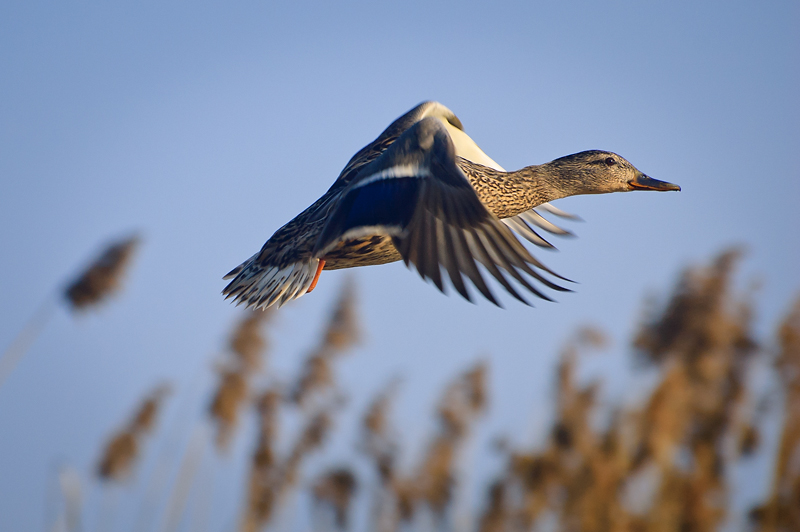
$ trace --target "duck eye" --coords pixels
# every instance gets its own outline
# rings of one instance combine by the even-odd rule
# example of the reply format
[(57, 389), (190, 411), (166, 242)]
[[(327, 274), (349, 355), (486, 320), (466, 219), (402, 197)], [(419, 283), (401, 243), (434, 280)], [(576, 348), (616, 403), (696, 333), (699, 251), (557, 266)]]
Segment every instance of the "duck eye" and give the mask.
[(607, 166), (612, 166), (616, 164), (616, 160), (614, 158), (610, 157), (607, 157), (604, 161)]

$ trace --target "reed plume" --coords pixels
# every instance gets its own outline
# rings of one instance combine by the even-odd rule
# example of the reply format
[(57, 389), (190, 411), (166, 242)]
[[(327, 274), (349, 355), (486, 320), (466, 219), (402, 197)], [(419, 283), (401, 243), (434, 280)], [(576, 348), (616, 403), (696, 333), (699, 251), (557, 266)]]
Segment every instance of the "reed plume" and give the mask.
[(798, 297), (791, 310), (778, 329), (778, 354), (774, 365), (783, 388), (784, 397), (783, 412), (783, 425), (777, 452), (770, 495), (766, 503), (751, 510), (751, 517), (757, 530), (763, 532), (785, 532), (800, 530), (800, 462), (800, 395), (800, 297)]
[(397, 529), (397, 514), (399, 507), (410, 512), (411, 507), (401, 504), (398, 487), (399, 482), (396, 478), (396, 461), (399, 447), (389, 419), (389, 412), (400, 382), (395, 378), (375, 396), (368, 406), (361, 420), (361, 436), (358, 448), (372, 461), (378, 476), (379, 483), (377, 487), (367, 490), (371, 495), (372, 530), (376, 532), (391, 532)]
[[(333, 411), (337, 406), (336, 397), (331, 396), (335, 386), (331, 364), (337, 357), (356, 343), (359, 337), (357, 312), (355, 306), (355, 290), (352, 280), (348, 280), (343, 287), (317, 346), (306, 359), (296, 383), (286, 398), (276, 387), (270, 387), (257, 399), (258, 419), (258, 437), (249, 472), (247, 498), (240, 525), (244, 532), (255, 532), (268, 524), (286, 497), (297, 485), (304, 461), (315, 451), (323, 445), (333, 423)], [(282, 399), (288, 399), (288, 403), (306, 406), (300, 413), (305, 419), (299, 435), (283, 457), (276, 450), (278, 437), (277, 426)], [(318, 501), (333, 504), (338, 523), (342, 515), (341, 499), (332, 499), (332, 485), (320, 488)], [(310, 398), (324, 395), (327, 400), (311, 405)]]
[[(121, 281), (133, 254), (139, 243), (139, 238), (134, 236), (127, 239), (110, 244), (104, 251), (78, 278), (68, 285), (63, 294), (65, 299), (73, 310), (84, 310), (102, 301), (121, 286)], [(49, 320), (56, 306), (56, 302), (52, 298), (48, 298), (39, 307), (14, 340), (0, 357), (0, 387), (26, 353)]]
[(313, 486), (312, 491), (315, 503), (319, 507), (328, 507), (333, 513), (335, 526), (341, 530), (346, 529), (348, 524), (348, 515), (351, 503), (357, 487), (357, 480), (352, 471), (346, 468), (337, 468), (324, 473)]
[(725, 471), (747, 445), (732, 446), (728, 443), (757, 439), (754, 420), (748, 417), (750, 398), (747, 391), (748, 364), (759, 348), (751, 333), (751, 303), (733, 294), (730, 281), (740, 253), (731, 250), (720, 255), (709, 268), (691, 268), (683, 274), (673, 294), (662, 309), (653, 308), (634, 340), (638, 361), (658, 370), (662, 378), (640, 409), (615, 412), (606, 428), (592, 422), (598, 409), (596, 384), (578, 386), (575, 375), (579, 349), (602, 343), (600, 334), (582, 332), (564, 349), (558, 375), (556, 418), (548, 442), (542, 450), (508, 452), (506, 473), (492, 484), (480, 522), (480, 531), (527, 530), (542, 523), (542, 519), (555, 518), (560, 530), (665, 532), (678, 530), (717, 531), (727, 517), (728, 488)]
[(277, 390), (268, 389), (260, 396), (256, 402), (258, 413), (258, 439), (256, 448), (253, 454), (248, 483), (247, 499), (241, 529), (250, 532), (257, 530), (271, 518), (276, 505), (277, 493), (280, 482), (275, 446), (277, 442), (278, 430), (277, 423), (281, 397)]
[[(272, 311), (250, 311), (243, 314), (230, 336), (225, 360), (217, 369), (219, 380), (208, 407), (207, 412), (216, 429), (215, 442), (218, 451), (223, 452), (227, 450), (233, 435), (239, 423), (242, 411), (250, 398), (251, 381), (262, 367), (264, 355), (268, 345), (264, 327), (273, 315)], [(193, 486), (197, 483), (196, 476), (203, 462), (211, 427), (202, 422), (195, 427), (183, 457), (169, 498), (163, 527), (164, 531), (173, 531), (179, 527)], [(205, 484), (204, 497), (210, 500), (212, 496), (211, 485)], [(200, 522), (204, 519), (196, 516)]]
[[(394, 496), (395, 507), (389, 516), (383, 515), (376, 516), (378, 520), (390, 522), (392, 516), (407, 522), (411, 521), (423, 506), (430, 510), (440, 523), (444, 523), (448, 511), (452, 503), (455, 484), (457, 480), (455, 469), (459, 453), (469, 434), (470, 428), (485, 408), (487, 397), (486, 385), (487, 367), (485, 363), (478, 363), (472, 368), (459, 376), (447, 386), (437, 408), (438, 420), (438, 430), (429, 444), (421, 463), (415, 474), (410, 476), (390, 475), (391, 481), (388, 487)], [(396, 529), (398, 523), (392, 523), (389, 528)], [(377, 464), (380, 470), (382, 464), (379, 460)]]
[(343, 351), (352, 347), (358, 343), (361, 337), (357, 308), (357, 296), (354, 282), (352, 277), (347, 277), (342, 287), (336, 305), (328, 322), (321, 348), (333, 351)]
[(65, 288), (64, 297), (74, 310), (83, 310), (100, 303), (120, 287), (122, 278), (140, 241), (139, 236), (133, 236), (110, 244), (94, 262), (72, 282)]
[(742, 254), (737, 248), (721, 253), (709, 268), (690, 268), (684, 272), (670, 300), (663, 310), (651, 309), (650, 314), (633, 341), (640, 359), (648, 363), (659, 363), (671, 357), (681, 358), (691, 365), (699, 366), (698, 359), (721, 346), (733, 349), (730, 354), (737, 357), (753, 352), (757, 346), (749, 332), (750, 307), (745, 301), (735, 302), (730, 290), (731, 276)]
[(102, 453), (97, 469), (98, 476), (104, 480), (118, 481), (123, 479), (129, 474), (138, 455), (143, 438), (153, 430), (160, 409), (166, 396), (169, 392), (169, 386), (161, 384), (146, 396), (124, 428), (110, 438)]
[(229, 345), (231, 353), (235, 356), (239, 366), (248, 372), (254, 372), (260, 370), (264, 363), (264, 357), (269, 348), (269, 341), (265, 331), (264, 325), (268, 323), (274, 315), (274, 306), (262, 311), (247, 312), (234, 331), (230, 339)]
[(388, 487), (392, 482), (394, 478), (395, 463), (398, 445), (392, 432), (389, 417), (389, 410), (398, 386), (398, 381), (394, 380), (380, 393), (373, 399), (362, 419), (362, 443), (361, 448), (373, 461), (383, 488)]
[[(725, 518), (728, 487), (725, 481), (726, 468), (739, 456), (726, 450), (727, 440), (741, 440), (743, 431), (753, 424), (741, 421), (748, 399), (746, 384), (748, 365), (758, 346), (751, 333), (751, 304), (746, 300), (736, 299), (731, 289), (731, 277), (741, 253), (733, 250), (721, 254), (709, 268), (691, 269), (684, 273), (672, 298), (660, 316), (644, 325), (634, 343), (643, 359), (664, 366), (665, 378), (646, 412), (643, 423), (649, 429), (643, 439), (642, 453), (655, 455), (664, 478), (653, 504), (653, 514), (662, 516), (654, 530), (665, 530), (670, 522), (677, 526), (686, 521), (696, 530), (716, 530)], [(688, 472), (681, 471), (676, 462), (679, 456), (688, 456), (694, 467)], [(656, 408), (655, 401), (667, 402)]]
[(327, 323), (325, 330), (318, 345), (307, 357), (301, 374), (293, 388), (290, 397), (292, 402), (303, 405), (315, 394), (321, 394), (330, 389), (333, 383), (331, 364), (334, 359), (357, 344), (360, 339), (360, 332), (356, 307), (356, 293), (353, 281), (350, 277), (343, 285), (336, 303)]
[(313, 414), (306, 422), (302, 430), (300, 435), (297, 439), (283, 465), (283, 489), (287, 489), (296, 485), (299, 476), (300, 468), (303, 460), (312, 452), (321, 447), (332, 427), (332, 413), (326, 410), (322, 410)]
[(272, 309), (264, 311), (245, 311), (230, 337), (228, 357), (222, 368), (218, 369), (219, 382), (209, 406), (209, 415), (216, 424), (216, 445), (218, 450), (222, 451), (226, 449), (238, 424), (240, 414), (247, 402), (250, 393), (251, 381), (255, 374), (262, 369), (265, 355), (269, 345), (264, 326), (270, 321), (274, 314)]
[(291, 489), (296, 486), (303, 461), (323, 444), (332, 426), (331, 412), (321, 411), (309, 417), (289, 452), (284, 458), (277, 457), (274, 448), (276, 436), (274, 430), (277, 411), (280, 405), (279, 396), (273, 392), (266, 392), (259, 401), (260, 415), (259, 444), (252, 458), (248, 486), (247, 501), (241, 521), (240, 529), (244, 532), (254, 532), (263, 528), (271, 520)]
[(546, 448), (540, 451), (509, 451), (505, 476), (493, 483), (488, 494), (488, 501), (480, 520), (481, 531), (530, 529), (545, 515), (557, 515), (565, 530), (608, 530), (610, 516), (617, 512), (618, 503), (613, 498), (619, 482), (619, 451), (613, 439), (597, 432), (592, 422), (592, 415), (596, 406), (598, 388), (594, 383), (582, 388), (577, 385), (575, 376), (579, 349), (588, 346), (600, 346), (604, 335), (585, 328), (564, 349), (558, 371), (556, 406), (556, 416)]
[(209, 414), (216, 423), (217, 428), (216, 443), (218, 449), (223, 450), (227, 449), (234, 431), (238, 424), (239, 415), (248, 397), (249, 391), (248, 374), (242, 369), (236, 368), (234, 369), (221, 369), (219, 373), (219, 383), (209, 406)]

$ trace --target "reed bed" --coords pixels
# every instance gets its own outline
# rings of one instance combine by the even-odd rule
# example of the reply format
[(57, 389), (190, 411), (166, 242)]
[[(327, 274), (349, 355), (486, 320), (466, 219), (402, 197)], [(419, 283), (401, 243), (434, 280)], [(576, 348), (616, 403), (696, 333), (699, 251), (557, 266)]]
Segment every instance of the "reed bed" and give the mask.
[[(755, 338), (752, 295), (734, 290), (739, 251), (721, 253), (710, 265), (685, 269), (668, 298), (650, 303), (629, 349), (634, 378), (644, 374), (652, 385), (635, 397), (611, 406), (600, 402), (603, 382), (581, 383), (577, 377), (587, 350), (608, 347), (604, 332), (590, 328), (579, 329), (562, 350), (556, 374), (552, 425), (543, 443), (532, 448), (498, 445), (501, 466), (474, 504), (463, 493), (475, 492), (475, 476), (462, 477), (469, 454), (465, 451), (478, 425), (490, 413), (489, 363), (483, 360), (457, 375), (445, 387), (431, 413), (437, 424), (416, 462), (408, 461), (404, 442), (392, 421), (392, 406), (402, 399), (403, 386), (396, 379), (383, 388), (362, 414), (354, 458), (345, 464), (324, 461), (326, 444), (337, 431), (337, 420), (349, 408), (337, 380), (337, 362), (358, 344), (362, 335), (353, 281), (346, 282), (316, 342), (300, 362), (293, 378), (270, 371), (265, 354), (269, 344), (264, 326), (275, 316), (268, 312), (247, 312), (232, 334), (207, 411), (217, 430), (216, 446), (223, 451), (241, 426), (253, 437), (248, 456), (232, 457), (248, 463), (239, 515), (230, 519), (233, 529), (249, 532), (294, 529), (393, 532), (416, 530), (499, 532), (546, 530), (594, 532), (697, 532), (747, 529), (772, 532), (800, 530), (800, 298), (778, 326), (775, 340)], [(117, 480), (131, 470), (142, 436), (151, 431), (158, 406), (154, 392), (108, 445), (99, 469), (102, 478)], [(752, 509), (734, 508), (735, 468), (756, 456), (772, 461), (772, 481), (763, 501)], [(757, 408), (767, 394), (777, 395), (770, 414), (780, 422), (776, 450), (764, 447), (764, 412)], [(178, 475), (181, 504), (170, 504), (170, 531), (186, 522), (184, 507), (196, 477)], [(773, 389), (766, 392), (753, 386), (753, 368), (769, 369)], [(182, 461), (192, 461), (190, 448)]]

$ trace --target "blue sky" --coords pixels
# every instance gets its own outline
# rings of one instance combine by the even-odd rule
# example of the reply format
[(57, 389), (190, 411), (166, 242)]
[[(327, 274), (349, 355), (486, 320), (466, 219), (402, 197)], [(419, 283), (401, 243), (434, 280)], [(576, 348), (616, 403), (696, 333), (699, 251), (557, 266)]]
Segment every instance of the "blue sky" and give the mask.
[[(541, 440), (558, 348), (579, 324), (594, 323), (615, 338), (613, 354), (593, 364), (595, 373), (611, 380), (611, 396), (627, 388), (625, 346), (641, 316), (645, 294), (665, 294), (687, 263), (704, 261), (727, 245), (744, 244), (743, 285), (759, 280), (757, 326), (766, 334), (800, 289), (800, 158), (800, 32), (800, 7), (796, 2), (544, 3), (292, 3), (281, 7), (253, 2), (230, 5), (152, 2), (131, 4), (4, 2), (0, 8), (0, 268), (0, 346), (7, 346), (31, 315), (109, 240), (138, 230), (145, 240), (122, 293), (102, 308), (77, 318), (60, 310), (0, 392), (0, 530), (28, 530), (40, 527), (50, 464), (64, 459), (89, 472), (101, 444), (144, 393), (161, 378), (176, 383), (175, 401), (201, 405), (211, 383), (210, 368), (240, 312), (221, 300), (222, 275), (260, 248), (273, 232), (324, 192), (353, 153), (377, 136), (392, 120), (421, 101), (434, 98), (451, 108), (484, 151), (506, 168), (517, 168), (587, 149), (615, 150), (648, 175), (682, 185), (682, 193), (638, 193), (572, 198), (556, 203), (587, 221), (567, 224), (580, 238), (556, 241), (560, 252), (535, 251), (548, 266), (579, 282), (576, 291), (530, 309), (503, 295), (506, 310), (442, 295), (399, 264), (356, 270), (366, 335), (363, 345), (340, 365), (339, 378), (352, 399), (327, 461), (345, 460), (352, 451), (352, 430), (365, 403), (395, 375), (404, 379), (395, 418), (411, 448), (424, 445), (432, 405), (445, 381), (480, 357), (491, 365), (492, 405), (475, 447), (482, 450), (492, 434), (504, 433), (520, 445)], [(271, 367), (290, 377), (313, 342), (346, 272), (324, 272), (316, 291), (284, 310), (275, 327)]]

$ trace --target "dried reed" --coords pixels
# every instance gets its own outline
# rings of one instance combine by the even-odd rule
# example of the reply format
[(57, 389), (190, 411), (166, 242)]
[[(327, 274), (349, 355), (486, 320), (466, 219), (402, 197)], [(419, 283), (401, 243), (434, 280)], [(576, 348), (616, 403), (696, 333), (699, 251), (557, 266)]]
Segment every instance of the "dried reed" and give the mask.
[(394, 380), (379, 394), (375, 397), (368, 407), (366, 412), (362, 419), (362, 442), (361, 449), (373, 460), (381, 482), (382, 486), (386, 487), (390, 485), (394, 479), (394, 473), (397, 450), (397, 443), (391, 431), (389, 420), (389, 410), (398, 386), (398, 381)]
[(81, 516), (83, 503), (82, 484), (79, 473), (73, 467), (63, 465), (58, 468), (57, 477), (60, 495), (63, 500), (63, 505), (54, 524), (50, 529), (54, 532), (80, 532), (82, 521)]
[(333, 512), (336, 526), (342, 530), (347, 528), (350, 505), (357, 487), (357, 481), (355, 476), (348, 468), (337, 468), (324, 473), (313, 486), (312, 491), (316, 506), (329, 507)]
[[(102, 301), (120, 286), (122, 277), (139, 242), (139, 238), (135, 236), (112, 244), (74, 281), (65, 289), (64, 296), (73, 310), (83, 310)], [(14, 340), (0, 357), (0, 387), (26, 353), (51, 316), (56, 306), (53, 298), (48, 298), (39, 307)]]
[(151, 432), (164, 399), (169, 394), (169, 385), (161, 384), (145, 397), (130, 420), (123, 429), (111, 437), (103, 451), (97, 470), (98, 476), (104, 480), (120, 481), (130, 472), (139, 452), (142, 439)]
[(314, 451), (322, 445), (331, 427), (332, 422), (331, 413), (325, 411), (317, 412), (309, 418), (285, 459), (279, 459), (274, 452), (275, 436), (275, 416), (280, 405), (279, 396), (273, 392), (266, 392), (259, 402), (261, 417), (259, 444), (253, 456), (249, 477), (247, 501), (240, 527), (243, 532), (254, 532), (263, 528), (274, 516), (276, 510), (285, 499), (288, 492), (296, 486), (303, 461)]
[(332, 360), (357, 344), (360, 338), (360, 332), (356, 308), (356, 291), (352, 279), (348, 279), (344, 284), (319, 344), (307, 357), (301, 374), (293, 388), (290, 397), (293, 402), (303, 405), (315, 394), (321, 394), (330, 389), (333, 383), (333, 378), (330, 365)]
[(800, 530), (800, 296), (778, 330), (778, 340), (779, 354), (775, 361), (775, 367), (783, 388), (784, 395), (783, 416), (783, 426), (776, 457), (771, 492), (765, 504), (753, 509), (751, 515), (757, 530), (765, 532), (786, 532)]
[[(378, 513), (375, 517), (378, 521), (390, 523), (386, 528), (397, 529), (397, 520), (410, 522), (422, 507), (429, 509), (442, 524), (453, 500), (454, 489), (457, 478), (455, 471), (458, 455), (468, 436), (471, 427), (485, 407), (487, 398), (486, 385), (487, 367), (485, 363), (478, 363), (474, 367), (458, 377), (447, 386), (437, 408), (439, 425), (438, 431), (430, 442), (420, 465), (412, 476), (397, 475), (390, 469), (386, 472), (387, 464), (392, 464), (394, 457), (391, 453), (373, 455), (380, 475), (395, 500), (395, 507), (387, 514)], [(369, 432), (377, 435), (375, 429), (382, 425), (378, 422), (381, 403), (377, 402), (373, 407), (376, 411), (366, 418), (373, 427)]]
[(105, 447), (102, 458), (98, 466), (98, 474), (101, 478), (109, 480), (120, 480), (126, 476), (130, 471), (133, 463), (138, 453), (138, 440), (134, 434), (126, 430), (113, 436)]
[(574, 380), (579, 347), (600, 344), (601, 335), (583, 332), (564, 351), (559, 371), (556, 418), (549, 441), (542, 450), (509, 452), (506, 473), (492, 485), (480, 523), (480, 531), (526, 530), (554, 517), (560, 530), (602, 531), (716, 531), (726, 519), (728, 488), (724, 471), (744, 446), (740, 445), (731, 453), (727, 442), (755, 440), (755, 424), (746, 416), (746, 382), (748, 362), (758, 347), (750, 331), (750, 303), (734, 297), (730, 287), (738, 252), (724, 252), (711, 267), (690, 269), (683, 275), (671, 299), (661, 311), (652, 311), (635, 340), (638, 359), (658, 368), (663, 377), (641, 409), (614, 415), (609, 426), (600, 430), (591, 422), (597, 407), (597, 385), (579, 387)]
[(209, 407), (209, 414), (217, 427), (216, 442), (217, 450), (225, 451), (238, 424), (240, 414), (246, 403), (249, 396), (250, 382), (256, 373), (262, 368), (268, 345), (268, 341), (263, 327), (273, 316), (272, 309), (265, 311), (246, 311), (232, 333), (229, 344), (230, 356), (223, 368), (219, 369), (219, 382)]
[(122, 277), (140, 241), (138, 236), (133, 236), (126, 239), (110, 244), (94, 262), (65, 289), (64, 296), (74, 310), (83, 310), (99, 303), (120, 287)]
[(208, 440), (208, 426), (204, 424), (197, 424), (194, 429), (187, 448), (182, 458), (173, 488), (167, 503), (162, 531), (167, 532), (173, 532), (178, 530), (194, 481), (196, 474), (202, 463)]
[[(595, 329), (581, 328), (563, 350), (558, 370), (554, 421), (545, 444), (536, 449), (515, 449), (503, 445), (504, 471), (490, 486), (474, 527), (481, 532), (512, 532), (539, 529), (591, 532), (703, 532), (721, 529), (731, 516), (729, 470), (743, 455), (758, 452), (760, 426), (750, 407), (755, 400), (748, 377), (752, 362), (763, 353), (751, 330), (752, 304), (731, 288), (739, 252), (731, 251), (722, 254), (708, 267), (685, 270), (672, 294), (661, 307), (653, 306), (634, 338), (636, 369), (658, 373), (658, 380), (641, 403), (612, 413), (609, 423), (598, 426), (599, 384), (579, 385), (576, 375), (583, 350), (607, 346), (606, 335)], [(389, 386), (372, 402), (363, 418), (360, 449), (374, 465), (379, 482), (375, 490), (355, 489), (362, 484), (349, 467), (330, 468), (308, 485), (318, 514), (328, 516), (339, 530), (348, 528), (355, 499), (369, 492), (374, 499), (369, 530), (391, 532), (421, 525), (420, 517), (433, 516), (436, 529), (461, 529), (455, 520), (459, 464), (464, 446), (488, 402), (486, 364), (478, 364), (447, 385), (437, 406), (437, 428), (417, 466), (404, 472), (398, 459), (401, 450), (388, 418), (395, 385)], [(300, 484), (306, 459), (321, 448), (333, 428), (336, 385), (332, 363), (359, 338), (352, 286), (346, 284), (316, 348), (305, 359), (300, 375), (285, 396), (274, 383), (256, 398), (258, 439), (251, 458), (246, 501), (240, 524), (242, 531), (255, 532), (271, 524)], [(783, 420), (771, 492), (765, 503), (750, 512), (755, 529), (770, 532), (800, 530), (800, 360), (800, 298), (778, 330), (779, 353), (773, 364), (783, 393)], [(250, 374), (260, 368), (262, 316), (249, 315), (231, 341), (232, 360), (222, 375), (210, 409), (222, 432), (232, 430), (247, 400)], [(144, 407), (110, 445), (120, 448), (114, 454), (136, 457), (137, 437), (127, 437), (152, 426), (152, 414)], [(279, 445), (278, 421), (282, 414), (301, 416), (301, 428), (291, 445)], [(134, 458), (121, 459), (107, 467), (109, 477), (119, 477)], [(181, 488), (181, 509), (188, 493), (188, 483)]]
[(216, 423), (217, 429), (216, 443), (219, 450), (225, 450), (230, 442), (233, 432), (238, 424), (239, 414), (248, 397), (248, 381), (246, 372), (241, 369), (222, 369), (220, 373), (220, 380), (209, 407), (209, 414)]
[(259, 371), (263, 365), (263, 358), (270, 345), (263, 326), (274, 316), (273, 306), (266, 310), (247, 312), (236, 328), (230, 339), (230, 350), (235, 356), (240, 366), (247, 372)]
[(335, 307), (327, 325), (322, 344), (326, 350), (337, 351), (341, 352), (357, 344), (361, 336), (357, 308), (357, 296), (354, 282), (352, 277), (348, 277), (344, 283)]
[(319, 411), (310, 416), (283, 465), (283, 476), (282, 489), (287, 489), (295, 486), (297, 482), (302, 461), (312, 452), (322, 446), (332, 426), (332, 419), (331, 412), (327, 411)]
[[(309, 399), (316, 396), (325, 395), (326, 400), (300, 412), (306, 418), (299, 435), (284, 457), (279, 456), (276, 450), (278, 437), (277, 422), (281, 405), (282, 394), (276, 388), (269, 388), (260, 396), (256, 403), (259, 414), (257, 443), (251, 461), (248, 483), (247, 499), (239, 527), (246, 532), (253, 532), (267, 525), (289, 493), (297, 486), (303, 463), (313, 452), (322, 446), (333, 424), (333, 409), (337, 406), (331, 393), (335, 387), (331, 364), (337, 357), (359, 340), (358, 319), (355, 307), (355, 291), (352, 281), (348, 280), (344, 285), (316, 349), (306, 358), (299, 378), (289, 394), (289, 402), (309, 407)], [(319, 500), (335, 505), (337, 523), (344, 519), (341, 499), (326, 498), (333, 497), (332, 484), (326, 488), (320, 487)]]
[(259, 415), (257, 445), (252, 458), (252, 463), (249, 475), (247, 500), (242, 523), (242, 531), (256, 531), (271, 518), (275, 507), (278, 488), (280, 481), (280, 472), (277, 466), (276, 450), (278, 410), (281, 403), (280, 393), (275, 390), (267, 390), (258, 399), (256, 403)]
[(0, 388), (30, 348), (51, 317), (56, 307), (52, 298), (44, 301), (34, 313), (17, 336), (8, 347), (0, 356)]

